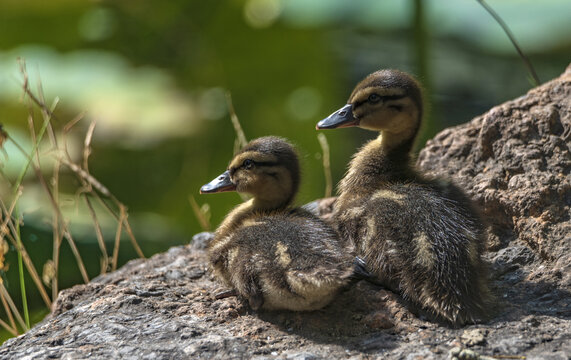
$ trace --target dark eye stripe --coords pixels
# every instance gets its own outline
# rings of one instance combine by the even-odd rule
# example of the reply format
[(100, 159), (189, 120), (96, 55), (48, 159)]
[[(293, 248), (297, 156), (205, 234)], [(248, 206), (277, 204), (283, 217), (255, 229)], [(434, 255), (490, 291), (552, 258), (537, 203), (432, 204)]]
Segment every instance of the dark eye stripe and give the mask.
[[(252, 159), (252, 164), (256, 166), (257, 167), (267, 167), (276, 166), (280, 164), (278, 162), (266, 161), (253, 161)], [(238, 169), (245, 168), (243, 163), (242, 165), (235, 167), (233, 167), (228, 169), (231, 175), (232, 176)]]
[[(380, 100), (380, 102), (384, 102), (392, 100), (398, 100), (407, 97), (407, 95), (390, 95), (380, 96), (379, 94)], [(368, 98), (364, 100), (354, 103), (354, 107), (357, 107), (363, 104), (368, 102)]]
[(254, 164), (259, 167), (260, 166), (266, 166), (264, 167), (274, 166), (278, 165), (278, 162), (265, 161), (254, 161)]
[(406, 95), (389, 95), (387, 96), (381, 96), (381, 97), (384, 101), (389, 100), (396, 100), (401, 99), (406, 97)]

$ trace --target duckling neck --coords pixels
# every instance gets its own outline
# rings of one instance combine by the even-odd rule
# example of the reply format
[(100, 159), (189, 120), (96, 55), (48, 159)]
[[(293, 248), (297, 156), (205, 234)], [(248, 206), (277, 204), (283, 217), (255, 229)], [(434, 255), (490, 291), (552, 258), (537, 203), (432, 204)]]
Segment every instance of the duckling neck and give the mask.
[(291, 203), (292, 199), (291, 197), (287, 198), (267, 199), (253, 198), (252, 207), (254, 211), (261, 212), (267, 212), (282, 209), (287, 207)]
[(274, 201), (267, 201), (257, 198), (253, 198), (234, 208), (225, 218), (218, 228), (217, 233), (218, 238), (222, 238), (242, 223), (247, 218), (255, 214), (262, 214), (286, 208), (291, 203), (291, 199), (285, 200), (279, 204)]
[(365, 144), (359, 152), (354, 157), (351, 162), (347, 173), (340, 184), (339, 193), (353, 194), (373, 192), (385, 184), (405, 181), (415, 176), (411, 164), (411, 157), (410, 153), (413, 143), (413, 139), (408, 139), (401, 142), (389, 141), (392, 137), (387, 135), (385, 139), (381, 133), (377, 138)]
[(254, 213), (253, 198), (237, 206), (225, 217), (223, 221), (219, 226), (216, 233), (218, 239), (222, 239), (242, 222), (247, 217)]

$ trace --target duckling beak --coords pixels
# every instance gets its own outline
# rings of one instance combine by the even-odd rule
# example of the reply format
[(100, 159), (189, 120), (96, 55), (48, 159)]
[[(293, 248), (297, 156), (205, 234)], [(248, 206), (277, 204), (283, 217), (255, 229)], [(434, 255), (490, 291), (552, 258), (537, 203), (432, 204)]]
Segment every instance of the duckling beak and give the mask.
[(207, 184), (203, 185), (200, 189), (200, 194), (223, 192), (232, 191), (236, 191), (236, 186), (231, 180), (229, 171), (226, 171), (220, 175)]
[(344, 127), (350, 127), (359, 125), (359, 121), (355, 118), (352, 110), (353, 108), (352, 104), (347, 104), (341, 108), (330, 115), (326, 118), (318, 122), (316, 126), (316, 130), (325, 129), (332, 129)]

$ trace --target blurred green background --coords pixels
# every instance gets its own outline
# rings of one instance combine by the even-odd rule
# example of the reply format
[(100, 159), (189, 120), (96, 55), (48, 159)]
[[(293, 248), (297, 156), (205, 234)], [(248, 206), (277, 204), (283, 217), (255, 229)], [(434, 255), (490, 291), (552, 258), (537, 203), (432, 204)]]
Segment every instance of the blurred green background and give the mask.
[[(129, 219), (146, 256), (187, 242), (201, 229), (189, 203), (189, 196), (210, 207), (212, 226), (216, 226), (227, 212), (241, 200), (236, 194), (198, 195), (198, 188), (222, 172), (231, 158), (236, 135), (230, 120), (225, 95), (230, 91), (237, 114), (248, 139), (271, 134), (289, 138), (299, 147), (304, 173), (298, 204), (324, 196), (325, 181), (315, 123), (342, 105), (355, 84), (365, 75), (380, 68), (397, 68), (415, 74), (426, 87), (430, 110), (419, 146), (443, 128), (465, 122), (504, 101), (525, 94), (532, 86), (529, 75), (503, 30), (476, 0), (228, 0), (112, 1), (36, 0), (1, 0), (0, 5), (0, 121), (8, 133), (29, 149), (31, 145), (27, 129), (28, 110), (22, 100), (21, 81), (17, 58), (25, 58), (33, 91), (40, 78), (48, 104), (58, 97), (56, 128), (85, 111), (85, 117), (69, 136), (72, 152), (79, 154), (86, 129), (91, 121), (97, 121), (90, 161), (90, 172), (109, 188), (116, 197), (129, 207)], [(560, 75), (571, 60), (571, 2), (567, 0), (491, 0), (487, 1), (508, 24), (543, 82)], [(39, 272), (51, 255), (50, 206), (31, 170), (25, 184), (21, 206), (24, 216), (23, 239)], [(72, 175), (62, 178), (62, 192), (68, 192), (64, 205), (71, 217), (71, 226), (91, 276), (98, 275), (100, 253), (92, 227), (75, 205), (77, 185)], [(359, 129), (325, 132), (330, 145), (334, 184), (342, 177), (346, 164), (361, 142), (376, 135)], [(3, 194), (22, 167), (24, 160), (8, 141), (1, 157)], [(73, 258), (64, 242), (60, 272), (61, 289), (82, 281)], [(12, 269), (3, 274), (4, 282), (16, 301), (19, 291), (14, 250), (5, 255)], [(121, 264), (136, 256), (125, 236), (120, 255)], [(29, 291), (31, 306), (42, 309), (42, 304), (30, 282)], [(114, 227), (105, 232), (109, 250), (113, 245)]]

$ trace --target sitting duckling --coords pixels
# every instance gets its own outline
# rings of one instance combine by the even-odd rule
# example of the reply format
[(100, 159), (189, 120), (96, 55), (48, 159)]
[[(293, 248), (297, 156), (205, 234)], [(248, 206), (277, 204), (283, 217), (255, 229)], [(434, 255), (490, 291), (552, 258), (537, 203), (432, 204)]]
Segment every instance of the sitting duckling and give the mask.
[(334, 208), (333, 220), (342, 238), (350, 239), (355, 246), (357, 255), (363, 257), (369, 270), (381, 283), (402, 294), (405, 299), (438, 317), (458, 325), (486, 317), (492, 297), (488, 288), (485, 267), (481, 257), (485, 247), (485, 235), (478, 213), (467, 196), (457, 187), (444, 179), (430, 179), (420, 174), (411, 164), (411, 149), (421, 123), (423, 109), (421, 89), (418, 83), (407, 74), (394, 70), (381, 70), (369, 75), (355, 87), (346, 105), (317, 124), (317, 129), (326, 129), (355, 126), (370, 130), (380, 131), (379, 137), (365, 144), (353, 158), (346, 174), (339, 186), (339, 196)]
[(253, 198), (241, 204), (228, 214), (217, 230), (214, 238), (207, 248), (212, 268), (217, 278), (234, 289), (237, 294), (248, 300), (252, 309), (284, 309), (296, 311), (308, 311), (322, 308), (332, 300), (338, 291), (350, 283), (354, 275), (352, 254), (341, 245), (335, 231), (320, 219), (303, 209), (289, 207), (298, 189), (300, 178), (298, 158), (292, 145), (278, 137), (262, 137), (248, 143), (231, 161), (226, 172), (201, 188), (201, 193), (232, 191), (251, 194)]

